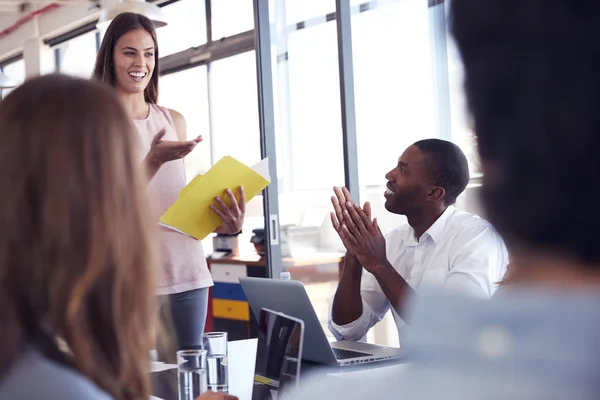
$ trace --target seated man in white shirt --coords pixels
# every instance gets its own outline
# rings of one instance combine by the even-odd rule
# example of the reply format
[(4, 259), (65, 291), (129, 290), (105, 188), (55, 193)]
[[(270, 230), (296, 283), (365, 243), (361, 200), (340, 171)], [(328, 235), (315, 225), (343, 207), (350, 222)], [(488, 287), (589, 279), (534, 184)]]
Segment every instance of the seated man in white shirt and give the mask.
[(386, 174), (387, 184), (385, 208), (390, 212), (407, 216), (408, 224), (392, 231), (384, 237), (378, 227), (376, 219), (372, 221), (368, 202), (363, 208), (353, 202), (347, 189), (334, 189), (336, 196), (332, 197), (335, 211), (331, 216), (334, 227), (340, 236), (347, 250), (343, 272), (333, 302), (329, 328), (338, 340), (360, 340), (391, 308), (401, 343), (406, 325), (403, 319), (407, 301), (414, 290), (423, 285), (443, 285), (474, 296), (488, 298), (492, 296), (508, 265), (508, 254), (503, 240), (489, 223), (476, 215), (458, 210), (452, 205), (464, 190), (469, 180), (467, 159), (459, 147), (450, 142), (436, 139), (427, 139), (415, 143), (402, 154), (396, 167)]

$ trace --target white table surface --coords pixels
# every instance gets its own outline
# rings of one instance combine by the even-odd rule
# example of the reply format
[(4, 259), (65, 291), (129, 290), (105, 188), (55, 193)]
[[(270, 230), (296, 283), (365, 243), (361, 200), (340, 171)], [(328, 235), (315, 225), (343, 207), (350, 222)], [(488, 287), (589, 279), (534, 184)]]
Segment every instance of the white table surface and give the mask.
[[(229, 342), (229, 354), (228, 358), (229, 366), (229, 393), (236, 396), (241, 400), (251, 400), (254, 381), (254, 373), (257, 345), (257, 339), (249, 339)], [(336, 372), (330, 372), (326, 374), (332, 378), (351, 379), (368, 379), (378, 376), (383, 373), (389, 373), (393, 371), (403, 372), (410, 364), (384, 364), (374, 363), (373, 365), (365, 366), (359, 369), (350, 368)]]
[[(257, 344), (257, 339), (246, 339), (248, 340), (230, 341), (228, 344), (229, 394), (236, 396), (241, 400), (251, 400), (252, 396), (254, 381), (254, 371), (256, 358)], [(370, 374), (375, 375), (395, 369), (402, 372), (408, 365), (387, 365), (377, 363), (369, 368), (364, 368), (359, 370), (349, 369), (345, 371), (332, 373), (332, 372), (327, 373), (328, 376), (345, 379), (351, 379), (364, 378)], [(150, 400), (158, 400), (158, 398), (154, 397)]]

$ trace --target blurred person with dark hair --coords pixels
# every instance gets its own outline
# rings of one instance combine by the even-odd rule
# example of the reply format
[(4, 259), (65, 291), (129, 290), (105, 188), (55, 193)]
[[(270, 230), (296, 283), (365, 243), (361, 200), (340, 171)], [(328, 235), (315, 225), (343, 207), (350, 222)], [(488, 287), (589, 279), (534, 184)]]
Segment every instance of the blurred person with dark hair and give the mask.
[(411, 364), (404, 371), (394, 368), (375, 379), (320, 383), (305, 386), (295, 398), (329, 398), (362, 399), (372, 397), (412, 399), (502, 400), (509, 399), (599, 399), (600, 341), (600, 253), (598, 226), (600, 222), (600, 185), (596, 184), (600, 170), (600, 114), (597, 109), (600, 102), (600, 2), (589, 0), (524, 1), (520, 0), (452, 0), (451, 7), (452, 30), (465, 67), (465, 91), (473, 119), (484, 173), (483, 200), (487, 215), (506, 241), (511, 254), (509, 293), (484, 302), (451, 294), (418, 293), (409, 314), (412, 329), (409, 347)]
[(490, 298), (505, 273), (508, 257), (504, 242), (489, 223), (476, 215), (456, 209), (454, 204), (469, 182), (468, 161), (459, 147), (451, 142), (437, 139), (427, 139), (416, 142), (401, 155), (395, 168), (386, 174), (387, 184), (385, 208), (392, 213), (406, 216), (408, 223), (383, 236), (375, 220), (371, 223), (369, 203), (365, 204), (364, 210), (352, 202), (348, 190), (335, 188), (336, 196), (331, 198), (336, 212), (332, 214), (332, 221), (347, 250), (343, 272), (333, 303), (330, 329), (339, 340), (359, 340), (391, 309), (396, 323), (401, 343), (405, 338), (405, 305), (412, 292), (422, 286), (444, 286), (476, 297)]
[[(106, 32), (99, 50), (93, 74), (94, 78), (114, 88), (134, 124), (141, 144), (140, 157), (151, 178), (148, 190), (156, 210), (154, 219), (157, 224), (160, 216), (178, 199), (178, 193), (186, 186), (186, 176), (183, 158), (189, 154), (201, 140), (201, 136), (188, 141), (185, 117), (178, 112), (158, 105), (159, 51), (154, 24), (147, 17), (133, 13), (122, 13), (113, 19)], [(184, 349), (200, 348), (208, 309), (208, 292), (213, 283), (201, 242), (176, 230), (161, 226), (159, 231), (163, 260), (157, 284), (157, 294), (163, 298), (170, 309), (172, 324), (179, 348)], [(229, 234), (235, 234), (241, 231), (245, 213), (245, 198), (242, 187), (238, 191), (239, 203), (230, 189), (224, 195), (229, 199), (229, 206), (218, 196), (211, 208), (221, 219), (223, 223), (215, 232)]]

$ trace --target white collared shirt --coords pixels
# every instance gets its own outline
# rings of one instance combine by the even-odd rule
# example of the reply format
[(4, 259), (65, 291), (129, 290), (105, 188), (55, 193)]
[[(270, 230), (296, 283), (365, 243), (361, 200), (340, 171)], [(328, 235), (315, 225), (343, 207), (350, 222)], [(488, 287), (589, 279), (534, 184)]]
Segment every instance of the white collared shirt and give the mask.
[[(508, 254), (503, 240), (489, 223), (476, 215), (462, 211), (450, 206), (426, 232), (417, 240), (413, 229), (407, 224), (386, 234), (386, 249), (388, 260), (393, 267), (406, 281), (415, 290), (422, 286), (441, 285), (476, 297), (489, 298), (493, 295), (497, 285), (504, 275), (508, 264)], [(359, 340), (391, 309), (398, 331), (401, 343), (405, 333), (406, 325), (390, 305), (375, 277), (363, 269), (361, 288), (363, 312), (359, 319), (343, 326), (335, 324), (330, 317), (329, 328), (338, 340)]]

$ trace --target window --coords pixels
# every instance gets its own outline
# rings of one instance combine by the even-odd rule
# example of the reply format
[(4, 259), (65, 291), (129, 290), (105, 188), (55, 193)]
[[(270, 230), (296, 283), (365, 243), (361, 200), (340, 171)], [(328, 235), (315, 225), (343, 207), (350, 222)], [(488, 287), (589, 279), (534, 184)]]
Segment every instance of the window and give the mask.
[[(287, 37), (287, 51), (284, 58), (280, 49), (274, 55), (279, 61), (275, 71), (277, 94), (276, 112), (278, 117), (276, 128), (278, 164), (283, 174), (279, 176), (280, 182), (279, 206), (281, 226), (291, 231), (311, 221), (314, 228), (321, 227), (327, 217), (331, 187), (344, 184), (343, 158), (336, 26), (334, 21), (291, 32)], [(320, 245), (315, 247), (290, 244), (284, 252), (292, 255), (319, 250), (328, 251), (333, 249), (319, 247), (329, 241), (318, 238)]]
[(211, 107), (213, 146), (213, 153), (215, 162), (225, 155), (230, 155), (251, 166), (260, 160), (260, 137), (258, 116), (257, 90), (255, 56), (255, 52), (251, 51), (210, 63)]
[(284, 1), (280, 0), (276, 0), (276, 7), (285, 7), (286, 23), (289, 25), (295, 24), (302, 21), (309, 21), (313, 19), (321, 20), (318, 22), (324, 22), (326, 14), (335, 13), (336, 7), (335, 0), (290, 0)]
[[(335, 10), (335, 1), (275, 0), (271, 14), (275, 19), (276, 32), (272, 48), (276, 119), (275, 123), (279, 189), (279, 216), (281, 228), (281, 246), (284, 270), (289, 271), (293, 279), (303, 281), (321, 323), (327, 334), (328, 305), (337, 285), (340, 255), (340, 242), (329, 221), (330, 201), (333, 186), (344, 184), (344, 177), (339, 77), (337, 53), (337, 31), (335, 21), (326, 22), (325, 14)], [(313, 18), (310, 24), (297, 26), (303, 18)]]
[(479, 156), (477, 151), (476, 136), (469, 118), (469, 113), (463, 88), (464, 71), (454, 42), (448, 33), (447, 37), (449, 92), (450, 120), (452, 140), (455, 143), (463, 150), (468, 160), (471, 180), (465, 191), (457, 200), (457, 207), (477, 214), (485, 218), (485, 212), (480, 201), (480, 192), (482, 172)]
[(399, 0), (365, 12), (354, 14), (352, 18), (353, 53), (358, 151), (359, 179), (361, 186), (361, 201), (372, 201), (373, 215), (377, 217), (384, 233), (398, 226), (405, 218), (390, 214), (384, 207), (385, 174), (396, 166), (398, 158), (406, 148), (416, 141), (425, 138), (436, 137), (435, 124), (435, 109), (433, 99), (433, 74), (430, 66), (432, 62), (429, 33), (427, 3), (420, 0)]
[(205, 0), (179, 0), (174, 3), (162, 8), (168, 19), (169, 23), (165, 26), (157, 29), (157, 35), (161, 57), (204, 44), (207, 40), (206, 33)]
[[(256, 58), (254, 50), (213, 62), (209, 66), (211, 133), (211, 144), (213, 164), (224, 156), (232, 156), (248, 166), (252, 166), (259, 162), (261, 158), (258, 112), (256, 69)], [(258, 195), (247, 206), (245, 219), (242, 233), (238, 239), (241, 253), (253, 252), (254, 248), (250, 241), (253, 229), (264, 227), (262, 196)]]
[[(5, 74), (18, 86), (24, 82), (26, 77), (25, 62), (23, 59), (18, 60), (2, 66), (2, 72)], [(2, 92), (2, 97), (4, 97), (10, 93), (14, 89), (4, 89)]]
[(212, 0), (211, 4), (212, 20), (212, 39), (216, 41), (222, 38), (234, 35), (243, 32), (254, 29), (254, 21), (253, 0)]
[(186, 173), (188, 182), (198, 174), (204, 173), (212, 166), (211, 153), (211, 142), (208, 97), (207, 72), (206, 66), (201, 66), (160, 77), (159, 103), (163, 106), (173, 109), (181, 113), (186, 119), (188, 139), (193, 139), (199, 135), (203, 135), (203, 140), (185, 159)]
[(469, 115), (463, 88), (463, 67), (458, 54), (458, 51), (452, 38), (448, 33), (447, 40), (448, 62), (450, 105), (450, 111), (452, 139), (465, 153), (469, 162), (470, 171), (472, 176), (477, 177), (481, 175), (481, 168), (475, 142), (475, 134), (469, 121)]
[[(341, 119), (336, 24), (331, 22), (290, 33), (288, 40), (289, 107), (290, 129), (289, 135), (291, 152), (280, 162), (291, 163), (292, 172), (290, 186), (294, 191), (323, 189), (329, 191), (333, 185), (344, 183)], [(323, 168), (324, 163), (337, 167)]]
[(89, 78), (92, 74), (95, 63), (97, 51), (96, 31), (91, 31), (67, 41), (54, 48), (58, 50), (59, 70), (60, 73), (67, 74), (84, 78)]

